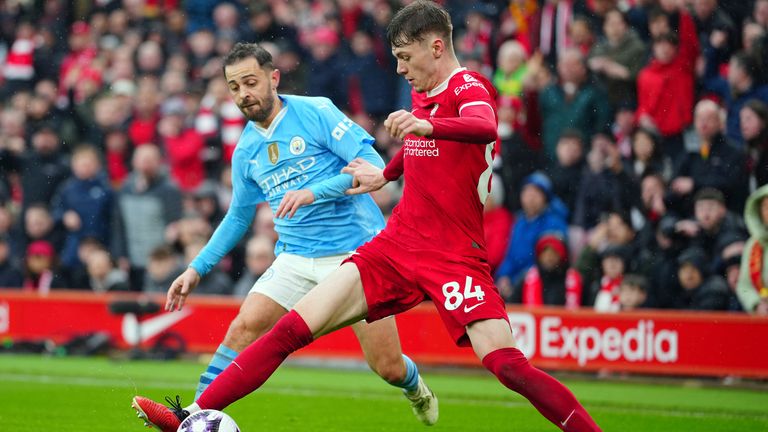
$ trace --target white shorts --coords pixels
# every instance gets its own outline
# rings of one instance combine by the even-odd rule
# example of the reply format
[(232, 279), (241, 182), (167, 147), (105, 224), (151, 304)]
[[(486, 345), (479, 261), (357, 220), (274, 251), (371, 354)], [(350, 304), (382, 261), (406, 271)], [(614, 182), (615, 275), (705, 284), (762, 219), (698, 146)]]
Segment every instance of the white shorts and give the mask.
[(352, 254), (348, 253), (317, 258), (309, 258), (287, 253), (281, 253), (266, 272), (255, 282), (249, 293), (260, 293), (270, 298), (287, 310), (291, 310), (297, 302), (330, 273), (341, 265), (342, 261)]

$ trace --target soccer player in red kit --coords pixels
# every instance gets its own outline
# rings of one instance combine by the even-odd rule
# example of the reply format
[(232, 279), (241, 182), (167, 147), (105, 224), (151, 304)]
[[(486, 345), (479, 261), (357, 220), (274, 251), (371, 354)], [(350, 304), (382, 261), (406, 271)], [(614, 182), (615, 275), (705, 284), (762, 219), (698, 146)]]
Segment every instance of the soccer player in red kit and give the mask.
[[(496, 140), (496, 118), (493, 87), (482, 75), (461, 68), (452, 49), (450, 16), (432, 1), (417, 0), (395, 14), (386, 32), (398, 65), (397, 72), (412, 84), (413, 112), (396, 111), (384, 122), (391, 135), (404, 140), (403, 148), (383, 171), (363, 160), (355, 160), (343, 170), (353, 176), (355, 187), (348, 193), (365, 193), (405, 175), (404, 193), (383, 231), (362, 247), (308, 294), (266, 334), (243, 351), (227, 369), (214, 380), (194, 404), (182, 409), (178, 402), (172, 409), (142, 397), (133, 398), (140, 416), (165, 431), (172, 432), (182, 418), (200, 409), (222, 409), (260, 387), (288, 356), (320, 336), (364, 318), (371, 321), (408, 310), (424, 300), (431, 299), (454, 340), (458, 345), (471, 345), (485, 366), (507, 387), (525, 396), (548, 420), (564, 431), (597, 431), (601, 430), (568, 389), (549, 375), (531, 366), (515, 344), (502, 299), (494, 285), (486, 259), (483, 231), (483, 205), (489, 192), (493, 146)], [(177, 306), (181, 298), (168, 299), (171, 310)]]

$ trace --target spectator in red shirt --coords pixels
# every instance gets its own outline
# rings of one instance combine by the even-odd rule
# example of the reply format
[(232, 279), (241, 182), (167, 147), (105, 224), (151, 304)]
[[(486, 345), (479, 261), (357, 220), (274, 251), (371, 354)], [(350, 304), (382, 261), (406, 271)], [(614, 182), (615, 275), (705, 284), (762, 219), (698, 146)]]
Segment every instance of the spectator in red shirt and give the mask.
[(158, 130), (160, 138), (170, 169), (171, 176), (183, 192), (190, 192), (197, 188), (205, 178), (205, 169), (202, 157), (205, 142), (202, 136), (193, 128), (185, 124), (187, 112), (184, 106), (184, 101), (180, 99), (171, 99), (164, 104), (162, 112), (163, 117), (158, 124)]

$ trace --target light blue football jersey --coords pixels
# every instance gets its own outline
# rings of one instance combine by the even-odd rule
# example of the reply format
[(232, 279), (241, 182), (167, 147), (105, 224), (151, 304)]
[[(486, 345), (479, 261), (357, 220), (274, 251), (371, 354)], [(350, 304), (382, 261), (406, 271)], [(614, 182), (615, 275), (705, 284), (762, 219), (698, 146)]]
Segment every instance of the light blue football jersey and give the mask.
[[(275, 218), (275, 229), (279, 236), (275, 253), (287, 252), (307, 257), (320, 257), (352, 251), (377, 234), (384, 226), (384, 219), (378, 207), (368, 194), (345, 196), (336, 181), (335, 192), (329, 193), (334, 179), (339, 180), (340, 170), (363, 151), (369, 150), (375, 140), (362, 128), (350, 120), (326, 98), (280, 95), (283, 106), (267, 130), (252, 122), (248, 122), (235, 149), (232, 160), (233, 196), (231, 206), (253, 206), (266, 200), (274, 213), (287, 191), (309, 188), (315, 193), (315, 203), (299, 208), (293, 217)], [(351, 177), (345, 176), (346, 183), (345, 188), (351, 184)]]

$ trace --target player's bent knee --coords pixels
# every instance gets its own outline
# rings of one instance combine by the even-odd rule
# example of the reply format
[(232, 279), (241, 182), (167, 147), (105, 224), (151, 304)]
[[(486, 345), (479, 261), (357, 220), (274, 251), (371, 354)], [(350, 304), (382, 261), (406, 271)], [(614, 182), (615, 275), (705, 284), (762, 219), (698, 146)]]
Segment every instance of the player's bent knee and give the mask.
[(274, 323), (267, 320), (262, 317), (249, 316), (240, 312), (231, 323), (227, 336), (229, 344), (234, 349), (241, 350), (264, 334), (271, 328)]
[(395, 358), (382, 358), (369, 363), (370, 367), (383, 379), (389, 383), (399, 383), (405, 380), (406, 376), (406, 368), (402, 360), (402, 357), (399, 356)]

